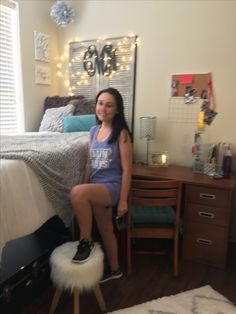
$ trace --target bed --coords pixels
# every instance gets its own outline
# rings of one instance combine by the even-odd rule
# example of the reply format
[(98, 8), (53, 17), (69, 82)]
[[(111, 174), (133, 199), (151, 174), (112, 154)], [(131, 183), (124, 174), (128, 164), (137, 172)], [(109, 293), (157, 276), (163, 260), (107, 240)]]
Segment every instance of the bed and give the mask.
[(69, 192), (71, 187), (82, 182), (83, 176), (88, 150), (89, 128), (95, 123), (94, 106), (94, 102), (87, 102), (83, 96), (67, 97), (56, 97), (46, 97), (44, 105), (44, 115), (40, 125), (39, 132), (30, 132), (17, 135), (1, 136), (0, 165), (1, 178), (0, 185), (0, 257), (3, 248), (8, 241), (22, 237), (35, 231), (54, 215), (58, 215), (65, 225), (70, 226), (72, 219), (72, 210), (69, 197)]

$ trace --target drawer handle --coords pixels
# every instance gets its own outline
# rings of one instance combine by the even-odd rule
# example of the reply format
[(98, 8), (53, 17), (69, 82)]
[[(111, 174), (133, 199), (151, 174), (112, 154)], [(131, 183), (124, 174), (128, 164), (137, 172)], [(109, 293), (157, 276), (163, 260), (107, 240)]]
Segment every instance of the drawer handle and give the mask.
[(200, 193), (200, 198), (209, 199), (214, 199), (217, 197), (214, 195), (210, 194)]
[(212, 245), (212, 241), (207, 239), (201, 238), (197, 238), (197, 242), (200, 244), (207, 245)]
[(204, 212), (200, 211), (199, 213), (198, 211), (198, 215), (201, 217), (213, 219), (215, 218), (215, 214), (214, 213)]

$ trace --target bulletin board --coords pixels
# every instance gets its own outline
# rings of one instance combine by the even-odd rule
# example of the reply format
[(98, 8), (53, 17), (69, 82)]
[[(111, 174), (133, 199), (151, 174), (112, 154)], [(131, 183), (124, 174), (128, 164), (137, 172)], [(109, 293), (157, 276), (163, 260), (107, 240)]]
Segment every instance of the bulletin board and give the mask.
[[(200, 110), (203, 100), (207, 97), (208, 79), (208, 72), (203, 74), (176, 74), (172, 75), (171, 80), (171, 96), (169, 102), (168, 120), (172, 122), (189, 123), (196, 123), (198, 114)], [(187, 101), (188, 90), (190, 93), (190, 101)], [(191, 97), (191, 92), (193, 93)]]
[(169, 122), (182, 123), (188, 123), (195, 124), (197, 123), (198, 115), (199, 112), (202, 104), (202, 100), (198, 97), (194, 103), (190, 104), (185, 104), (185, 100), (184, 97), (171, 97), (169, 101), (168, 116), (168, 120)]

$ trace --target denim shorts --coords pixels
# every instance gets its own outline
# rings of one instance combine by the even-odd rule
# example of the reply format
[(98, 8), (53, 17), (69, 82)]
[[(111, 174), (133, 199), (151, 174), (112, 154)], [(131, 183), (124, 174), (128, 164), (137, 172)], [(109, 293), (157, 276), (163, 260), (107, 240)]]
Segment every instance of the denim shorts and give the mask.
[(109, 192), (112, 202), (111, 206), (113, 206), (117, 205), (118, 202), (120, 197), (120, 192), (121, 184), (119, 183), (103, 183), (107, 188)]

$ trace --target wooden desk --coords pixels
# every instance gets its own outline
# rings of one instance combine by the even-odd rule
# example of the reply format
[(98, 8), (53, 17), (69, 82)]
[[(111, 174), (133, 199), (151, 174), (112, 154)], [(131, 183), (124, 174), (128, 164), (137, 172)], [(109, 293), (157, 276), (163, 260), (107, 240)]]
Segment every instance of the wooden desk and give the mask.
[(138, 164), (134, 164), (132, 173), (134, 177), (154, 179), (158, 178), (175, 179), (179, 180), (182, 184), (183, 190), (184, 233), (183, 250), (183, 258), (206, 263), (217, 267), (224, 268), (226, 260), (227, 249), (228, 241), (229, 223), (232, 200), (236, 179), (236, 175), (233, 173), (230, 179), (213, 179), (201, 173), (194, 173), (191, 168), (182, 166), (171, 165), (167, 167), (152, 167)]

